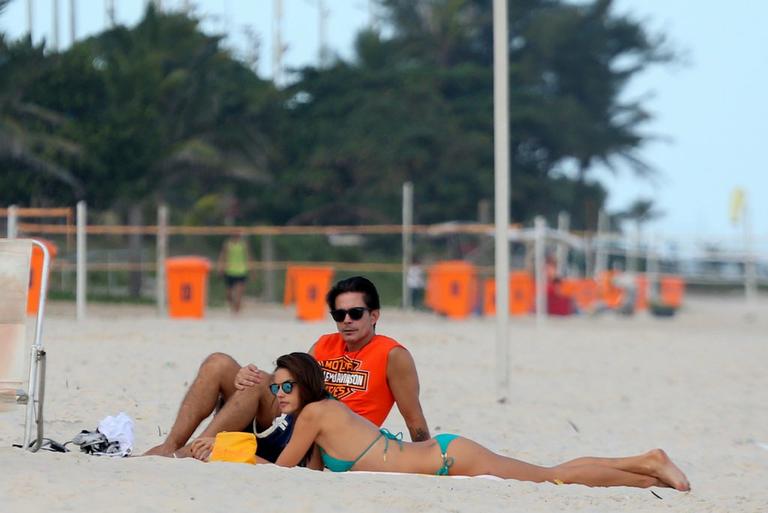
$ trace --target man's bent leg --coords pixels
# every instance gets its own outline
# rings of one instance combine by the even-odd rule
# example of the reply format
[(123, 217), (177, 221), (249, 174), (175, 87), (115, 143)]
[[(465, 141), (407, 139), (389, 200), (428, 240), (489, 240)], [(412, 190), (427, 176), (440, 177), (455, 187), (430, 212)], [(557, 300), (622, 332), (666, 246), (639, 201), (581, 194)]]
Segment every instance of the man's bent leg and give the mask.
[[(200, 423), (214, 411), (221, 396), (226, 403), (235, 393), (234, 380), (240, 366), (234, 359), (224, 353), (213, 353), (206, 358), (201, 365), (197, 375), (186, 394), (181, 404), (175, 421), (165, 441), (161, 444), (147, 451), (144, 455), (154, 455), (171, 456), (176, 451), (184, 446)], [(241, 429), (246, 422), (236, 429)]]
[(201, 434), (201, 437), (212, 437), (222, 431), (241, 431), (244, 427), (248, 426), (255, 420), (260, 427), (270, 426), (275, 417), (280, 415), (279, 409), (273, 395), (269, 391), (268, 384), (270, 380), (266, 380), (259, 384), (235, 391)]
[[(261, 426), (270, 426), (275, 417), (279, 416), (279, 409), (275, 400), (269, 391), (267, 381), (260, 384), (248, 387), (242, 390), (236, 390), (226, 401), (223, 406), (214, 416), (209, 424), (200, 435), (200, 438), (207, 437), (215, 437), (217, 433), (224, 431), (241, 431), (250, 426), (254, 419)], [(191, 443), (175, 451), (174, 456), (182, 458), (192, 456)]]

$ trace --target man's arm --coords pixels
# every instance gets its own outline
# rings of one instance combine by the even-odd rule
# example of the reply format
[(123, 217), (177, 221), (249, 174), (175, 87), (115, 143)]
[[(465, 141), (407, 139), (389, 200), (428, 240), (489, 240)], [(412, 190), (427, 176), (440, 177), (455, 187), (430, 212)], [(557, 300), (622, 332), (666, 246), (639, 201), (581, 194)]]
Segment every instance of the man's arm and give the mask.
[(411, 355), (405, 348), (396, 347), (389, 352), (387, 371), (388, 383), (393, 394), (399, 411), (404, 419), (412, 440), (417, 441), (429, 440), (430, 436), (429, 429), (419, 399), (419, 381), (414, 361)]

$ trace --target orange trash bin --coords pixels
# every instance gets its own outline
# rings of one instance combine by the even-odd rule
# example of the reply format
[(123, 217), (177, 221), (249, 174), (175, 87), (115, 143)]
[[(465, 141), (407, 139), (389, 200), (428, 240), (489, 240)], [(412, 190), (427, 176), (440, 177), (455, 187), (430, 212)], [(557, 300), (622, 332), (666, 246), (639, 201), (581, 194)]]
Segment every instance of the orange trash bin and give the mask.
[(598, 285), (594, 280), (588, 279), (575, 279), (569, 278), (562, 281), (562, 290), (564, 294), (572, 298), (580, 312), (591, 312), (598, 300)]
[(532, 311), (534, 304), (535, 285), (533, 279), (529, 273), (524, 271), (518, 271), (510, 274), (510, 282), (509, 286), (510, 290), (509, 306), (510, 314), (516, 316), (527, 315)]
[(667, 276), (660, 279), (660, 294), (662, 303), (666, 306), (677, 308), (682, 306), (685, 288), (685, 284), (682, 278), (678, 276)]
[(579, 280), (572, 278), (563, 278), (561, 281), (560, 292), (575, 301), (576, 301), (576, 296), (580, 287)]
[(616, 309), (622, 304), (624, 296), (624, 290), (614, 285), (613, 278), (617, 275), (617, 271), (604, 271), (598, 275), (597, 279), (600, 297), (606, 306), (611, 309)]
[(330, 289), (334, 272), (332, 267), (317, 267), (289, 266), (286, 273), (286, 280), (284, 298), (284, 304), (296, 303), (296, 314), (298, 319), (305, 321), (311, 321), (322, 320), (328, 311), (325, 302), (325, 296)]
[(167, 258), (165, 263), (167, 280), (168, 311), (171, 318), (203, 318), (207, 301), (207, 280), (211, 265), (210, 261), (206, 258), (193, 256)]
[(646, 275), (641, 274), (636, 276), (636, 293), (635, 310), (640, 311), (647, 310), (648, 306), (648, 295), (649, 287), (648, 280)]
[[(532, 278), (525, 272), (511, 272), (509, 280), (509, 313), (512, 315), (524, 315), (530, 313), (533, 305), (534, 284)], [(494, 278), (490, 278), (484, 281), (483, 298), (483, 313), (488, 316), (496, 315), (496, 291)]]
[(476, 269), (472, 264), (462, 261), (447, 261), (434, 264), (428, 271), (427, 288), (429, 299), (428, 305), (432, 307), (435, 311), (455, 319), (465, 318), (471, 314), (476, 302), (477, 287), (476, 278)]
[[(31, 260), (29, 285), (27, 307), (26, 311), (28, 315), (33, 315), (37, 314), (40, 302), (43, 260), (43, 251), (38, 247), (33, 245)], [(57, 245), (48, 240), (42, 239), (35, 239), (45, 245), (49, 252), (50, 256), (50, 265), (52, 266), (58, 250)]]
[(496, 311), (495, 294), (495, 278), (489, 278), (483, 281), (483, 314), (487, 316), (495, 315)]

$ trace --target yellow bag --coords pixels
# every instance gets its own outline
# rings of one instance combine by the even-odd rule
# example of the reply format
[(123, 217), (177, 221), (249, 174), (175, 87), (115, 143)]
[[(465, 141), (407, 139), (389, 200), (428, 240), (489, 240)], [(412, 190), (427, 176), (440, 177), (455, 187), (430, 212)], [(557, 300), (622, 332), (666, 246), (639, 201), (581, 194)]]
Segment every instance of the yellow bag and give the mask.
[(251, 433), (241, 432), (221, 432), (216, 435), (214, 445), (208, 461), (222, 461), (255, 464), (256, 460), (255, 454), (257, 447), (257, 443), (255, 435)]

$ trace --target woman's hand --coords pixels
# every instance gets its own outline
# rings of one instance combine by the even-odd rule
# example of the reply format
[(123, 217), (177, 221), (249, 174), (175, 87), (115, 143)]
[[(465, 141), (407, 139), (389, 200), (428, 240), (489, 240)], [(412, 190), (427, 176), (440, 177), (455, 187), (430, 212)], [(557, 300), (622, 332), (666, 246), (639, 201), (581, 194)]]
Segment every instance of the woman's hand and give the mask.
[(193, 441), (190, 447), (190, 451), (193, 457), (201, 461), (207, 461), (212, 451), (216, 437), (200, 437)]
[(237, 390), (243, 390), (247, 387), (255, 386), (261, 384), (266, 379), (267, 373), (261, 370), (254, 364), (248, 364), (240, 369), (236, 375), (234, 385)]

